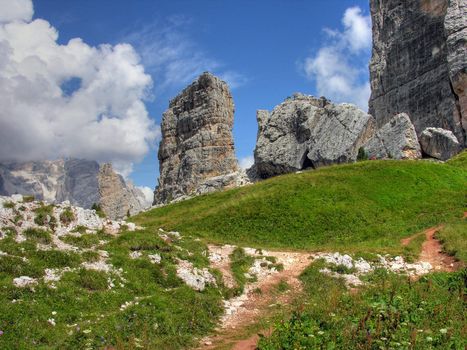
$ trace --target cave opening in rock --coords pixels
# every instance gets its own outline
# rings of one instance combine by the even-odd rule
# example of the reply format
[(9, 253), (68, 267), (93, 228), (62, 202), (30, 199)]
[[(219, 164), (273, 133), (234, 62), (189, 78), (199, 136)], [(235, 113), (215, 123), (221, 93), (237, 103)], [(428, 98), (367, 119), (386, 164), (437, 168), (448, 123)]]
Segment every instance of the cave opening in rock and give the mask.
[(302, 166), (301, 168), (302, 170), (313, 169), (314, 167), (312, 162), (307, 156), (305, 152), (304, 158), (302, 162)]

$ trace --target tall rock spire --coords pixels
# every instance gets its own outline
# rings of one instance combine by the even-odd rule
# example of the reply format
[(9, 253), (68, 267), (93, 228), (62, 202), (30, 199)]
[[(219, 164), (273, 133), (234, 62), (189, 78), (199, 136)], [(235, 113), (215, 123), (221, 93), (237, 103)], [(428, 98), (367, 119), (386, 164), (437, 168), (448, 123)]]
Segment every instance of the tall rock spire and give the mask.
[(210, 73), (203, 73), (199, 78), (186, 88), (176, 97), (170, 101), (169, 108), (164, 112), (161, 126), (162, 136), (158, 154), (160, 169), (159, 183), (155, 191), (154, 204), (160, 204), (169, 202), (180, 197), (207, 192), (213, 189), (236, 185), (238, 170), (238, 163), (235, 156), (232, 132), (234, 116), (234, 106), (232, 97), (227, 84)]

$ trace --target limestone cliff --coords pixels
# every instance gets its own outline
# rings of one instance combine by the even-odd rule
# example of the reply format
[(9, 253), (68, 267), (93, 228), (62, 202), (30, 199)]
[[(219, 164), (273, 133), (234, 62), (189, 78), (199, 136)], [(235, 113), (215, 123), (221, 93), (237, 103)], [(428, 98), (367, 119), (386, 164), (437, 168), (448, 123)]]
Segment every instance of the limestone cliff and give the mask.
[(369, 104), (370, 108), (369, 113), (375, 117), (379, 128), (387, 123), (398, 113), (407, 113), (412, 121), (418, 136), (428, 127), (437, 127), (452, 131), (459, 141), (465, 148), (467, 121), (467, 74), (467, 0), (370, 0), (373, 29), (373, 49), (370, 70), (372, 92)]
[[(165, 203), (181, 197), (198, 193), (204, 188), (214, 188), (210, 185), (221, 187), (234, 186), (237, 178), (238, 168), (237, 160), (235, 156), (232, 132), (234, 113), (234, 106), (232, 96), (226, 83), (209, 73), (204, 73), (170, 102), (168, 110), (164, 112), (161, 126), (162, 136), (158, 154), (160, 166), (159, 184), (155, 191), (154, 204), (160, 204)], [(210, 181), (210, 179), (224, 176), (231, 177), (230, 181)]]

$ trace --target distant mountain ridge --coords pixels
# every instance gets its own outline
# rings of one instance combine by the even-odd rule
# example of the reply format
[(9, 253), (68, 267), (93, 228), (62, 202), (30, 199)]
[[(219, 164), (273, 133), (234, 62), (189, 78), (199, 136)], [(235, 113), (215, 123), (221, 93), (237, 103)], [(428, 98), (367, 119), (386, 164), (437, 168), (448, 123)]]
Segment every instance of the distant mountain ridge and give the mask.
[(8, 196), (13, 194), (32, 195), (38, 200), (42, 200), (53, 203), (68, 201), (73, 205), (85, 208), (90, 208), (95, 204), (99, 204), (106, 215), (113, 219), (122, 218), (129, 214), (133, 215), (148, 207), (143, 192), (124, 180), (122, 176), (114, 172), (110, 164), (100, 165), (95, 161), (80, 159), (61, 159), (50, 161), (12, 162), (0, 163), (0, 195)]

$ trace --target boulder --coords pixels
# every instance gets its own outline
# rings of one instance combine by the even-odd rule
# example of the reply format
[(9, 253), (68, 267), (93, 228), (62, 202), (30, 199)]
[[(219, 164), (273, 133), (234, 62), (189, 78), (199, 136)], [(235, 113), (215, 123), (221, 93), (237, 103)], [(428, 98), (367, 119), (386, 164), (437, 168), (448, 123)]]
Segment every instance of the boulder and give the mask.
[(431, 157), (441, 160), (445, 161), (459, 153), (462, 149), (461, 145), (455, 135), (450, 130), (446, 130), (441, 128), (426, 128), (422, 133), (420, 138), (420, 142), (423, 152)]
[(373, 48), (370, 69), (371, 96), (369, 103), (369, 113), (375, 117), (378, 127), (384, 126), (397, 113), (407, 113), (410, 117), (418, 136), (428, 127), (437, 127), (452, 131), (461, 145), (465, 148), (467, 121), (467, 77), (466, 73), (467, 65), (466, 47), (467, 43), (467, 2), (463, 0), (371, 0), (370, 5), (373, 28)]
[(238, 172), (239, 168), (235, 154), (232, 132), (234, 113), (234, 106), (232, 97), (227, 84), (218, 78), (209, 73), (204, 73), (170, 102), (168, 110), (164, 112), (161, 126), (162, 136), (158, 154), (160, 174), (158, 186), (155, 191), (154, 204), (163, 204), (187, 196), (193, 195), (202, 190), (203, 184), (209, 179), (227, 176), (221, 181), (213, 181), (209, 187), (218, 189), (235, 185), (236, 177), (228, 175)]
[(291, 98), (275, 107), (272, 112), (261, 110), (257, 112), (258, 128), (257, 142), (254, 154), (255, 158), (254, 167), (248, 172), (260, 178), (264, 178), (309, 168), (317, 168), (321, 166), (355, 161), (360, 147), (370, 138), (374, 130), (374, 120), (371, 116), (351, 104), (334, 104), (324, 98), (317, 98), (301, 94), (296, 94)]
[(365, 151), (370, 159), (382, 159), (386, 158), (401, 159), (416, 159), (421, 158), (421, 152), (420, 147), (415, 129), (408, 115), (404, 113), (402, 113), (395, 116), (387, 123), (377, 130), (373, 136), (363, 147)]

